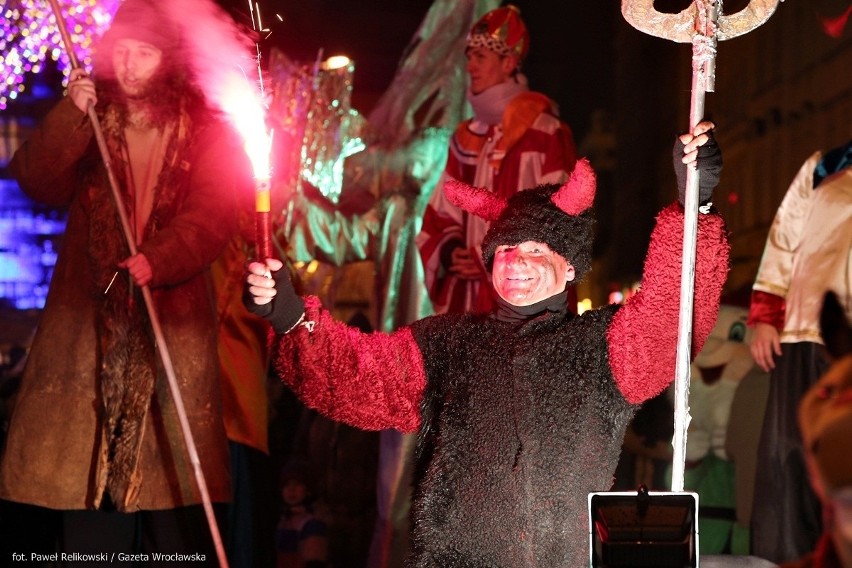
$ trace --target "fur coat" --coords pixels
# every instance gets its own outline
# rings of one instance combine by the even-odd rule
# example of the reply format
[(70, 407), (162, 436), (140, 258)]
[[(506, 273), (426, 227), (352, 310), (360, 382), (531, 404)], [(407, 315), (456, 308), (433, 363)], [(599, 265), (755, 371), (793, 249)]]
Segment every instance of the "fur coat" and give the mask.
[[(14, 157), (9, 167), (26, 193), (35, 200), (69, 208), (67, 225), (45, 306), (18, 393), (0, 471), (0, 498), (58, 509), (99, 508), (107, 491), (120, 511), (163, 509), (201, 502), (170, 390), (155, 345), (143, 298), (122, 270), (106, 295), (104, 291), (117, 263), (129, 254), (112, 204), (110, 189), (88, 119), (66, 98), (61, 101)], [(152, 213), (138, 251), (145, 254), (153, 270), (151, 291), (212, 500), (228, 501), (230, 494), (228, 449), (222, 422), (216, 346), (216, 315), (208, 267), (223, 249), (236, 228), (234, 190), (244, 171), (236, 167), (240, 150), (224, 124), (198, 114), (181, 122), (167, 152), (164, 167), (158, 178)], [(107, 143), (112, 144), (110, 126), (105, 124)], [(123, 180), (123, 169), (115, 176)]]
[[(609, 490), (627, 423), (638, 404), (660, 393), (674, 378), (679, 306), (683, 213), (677, 204), (662, 211), (651, 239), (641, 290), (623, 306), (607, 306), (575, 316), (568, 313), (546, 313), (516, 325), (483, 315), (458, 314), (429, 317), (390, 334), (364, 334), (333, 320), (315, 298), (307, 298), (304, 322), (277, 340), (276, 369), (307, 404), (334, 419), (365, 429), (395, 428), (405, 432), (418, 431), (412, 507), (413, 543), (409, 567), (472, 568), (577, 567), (589, 564), (587, 493)], [(728, 266), (728, 247), (723, 221), (716, 214), (699, 216), (692, 356), (696, 355), (713, 327)]]

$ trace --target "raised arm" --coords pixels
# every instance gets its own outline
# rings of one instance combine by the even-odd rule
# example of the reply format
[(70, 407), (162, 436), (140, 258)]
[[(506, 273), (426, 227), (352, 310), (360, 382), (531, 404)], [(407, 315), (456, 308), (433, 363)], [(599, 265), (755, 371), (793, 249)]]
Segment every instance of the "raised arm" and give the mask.
[[(672, 204), (661, 212), (657, 219), (646, 258), (641, 288), (616, 314), (608, 332), (609, 356), (614, 378), (626, 400), (637, 404), (658, 394), (674, 379), (678, 333), (682, 255), (683, 213), (679, 204)], [(722, 290), (728, 271), (729, 248), (724, 222), (718, 214), (699, 215), (695, 272), (695, 296), (691, 353), (693, 357), (699, 352), (716, 321)]]
[[(426, 379), (422, 356), (410, 330), (405, 327), (391, 334), (362, 332), (334, 319), (315, 297), (299, 298), (295, 295), (286, 272), (278, 269), (274, 278), (265, 278), (266, 265), (253, 263), (249, 266), (247, 307), (270, 320), (276, 332), (273, 347), (273, 365), (283, 381), (288, 384), (305, 404), (332, 419), (366, 430), (396, 429), (405, 432), (414, 432), (420, 424), (419, 405), (423, 395)], [(280, 268), (280, 262), (269, 260), (269, 267)]]
[(713, 124), (702, 121), (691, 134), (682, 135), (675, 144), (674, 159), (681, 201), (664, 209), (658, 217), (645, 261), (641, 288), (615, 316), (607, 337), (613, 376), (626, 400), (632, 403), (639, 403), (658, 394), (674, 379), (680, 310), (680, 291), (684, 222), (683, 205), (686, 167), (697, 167), (701, 172), (699, 179), (699, 203), (703, 205), (698, 216), (691, 356), (697, 355), (709, 335), (717, 318), (722, 289), (729, 269), (729, 246), (724, 222), (717, 213), (704, 213), (717, 183), (721, 169), (721, 155), (712, 135)]

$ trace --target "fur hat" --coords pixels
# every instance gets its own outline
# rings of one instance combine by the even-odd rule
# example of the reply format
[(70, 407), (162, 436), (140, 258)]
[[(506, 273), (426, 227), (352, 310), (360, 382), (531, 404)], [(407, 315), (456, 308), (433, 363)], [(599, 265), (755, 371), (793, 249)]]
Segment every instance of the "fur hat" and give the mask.
[(133, 39), (151, 44), (167, 54), (177, 50), (180, 44), (180, 32), (170, 16), (161, 9), (155, 0), (124, 0), (115, 14), (108, 30), (103, 36), (101, 49), (111, 48), (115, 41), (122, 39)]
[(553, 184), (520, 191), (506, 201), (486, 189), (476, 188), (454, 180), (448, 181), (444, 188), (447, 198), (458, 207), (492, 222), (482, 242), (482, 256), (486, 267), (491, 270), (497, 247), (503, 245), (516, 245), (526, 241), (532, 241), (545, 243), (574, 267), (578, 283), (591, 268), (591, 258), (594, 218), (592, 210), (596, 187), (595, 174), (587, 159), (580, 159), (577, 163), (568, 181), (562, 186)]
[(468, 35), (466, 44), (467, 48), (478, 47), (484, 47), (500, 55), (516, 55), (519, 61), (523, 60), (529, 50), (529, 36), (526, 26), (520, 16), (520, 10), (511, 4), (488, 12), (473, 25)]

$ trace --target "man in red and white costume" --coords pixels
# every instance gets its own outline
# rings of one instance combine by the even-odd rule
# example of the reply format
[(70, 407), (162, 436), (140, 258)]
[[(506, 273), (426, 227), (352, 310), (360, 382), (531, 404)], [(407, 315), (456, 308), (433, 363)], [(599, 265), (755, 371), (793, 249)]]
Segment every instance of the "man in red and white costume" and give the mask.
[[(506, 200), (519, 190), (549, 183), (564, 183), (576, 160), (576, 151), (571, 129), (558, 118), (556, 104), (543, 94), (529, 90), (519, 68), (529, 48), (529, 35), (516, 7), (510, 5), (487, 12), (471, 29), (466, 43), (467, 71), (470, 79), (467, 97), (475, 115), (458, 126), (451, 139), (444, 180), (457, 180), (476, 187), (486, 188)], [(490, 276), (480, 260), (479, 247), (488, 227), (484, 220), (468, 215), (448, 200), (440, 183), (425, 212), (422, 229), (417, 241), (424, 265), (427, 289), (436, 313), (489, 312), (493, 302)], [(572, 293), (570, 304), (573, 311), (576, 303)]]

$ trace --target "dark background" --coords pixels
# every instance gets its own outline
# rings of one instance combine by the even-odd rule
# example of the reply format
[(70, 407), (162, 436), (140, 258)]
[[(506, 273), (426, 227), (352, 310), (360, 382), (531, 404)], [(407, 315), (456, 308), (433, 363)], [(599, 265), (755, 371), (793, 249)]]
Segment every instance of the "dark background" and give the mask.
[[(394, 2), (383, 0), (265, 0), (259, 6), (262, 24), (272, 32), (261, 44), (261, 53), (268, 55), (271, 48), (281, 48), (289, 57), (305, 62), (313, 62), (322, 48), (324, 57), (344, 53), (355, 61), (356, 68), (353, 93), (353, 106), (365, 115), (390, 82), (403, 51), (431, 5), (431, 0), (409, 0)], [(591, 113), (598, 108), (613, 108), (616, 103), (614, 77), (621, 34), (640, 34), (622, 19), (618, 0), (517, 0), (510, 3), (518, 7), (530, 32), (531, 44), (523, 69), (533, 89), (543, 92), (558, 102), (563, 119), (571, 125), (579, 139), (588, 130)], [(246, 25), (251, 25), (248, 3), (238, 0), (220, 0), (221, 4)], [(691, 4), (692, 0), (657, 0), (654, 5), (657, 10), (668, 13), (679, 12)], [(725, 0), (725, 13), (735, 14), (747, 4), (747, 0)], [(676, 51), (678, 46), (662, 39), (654, 39), (662, 45)], [(644, 64), (651, 69), (657, 67), (659, 62), (650, 56)]]

